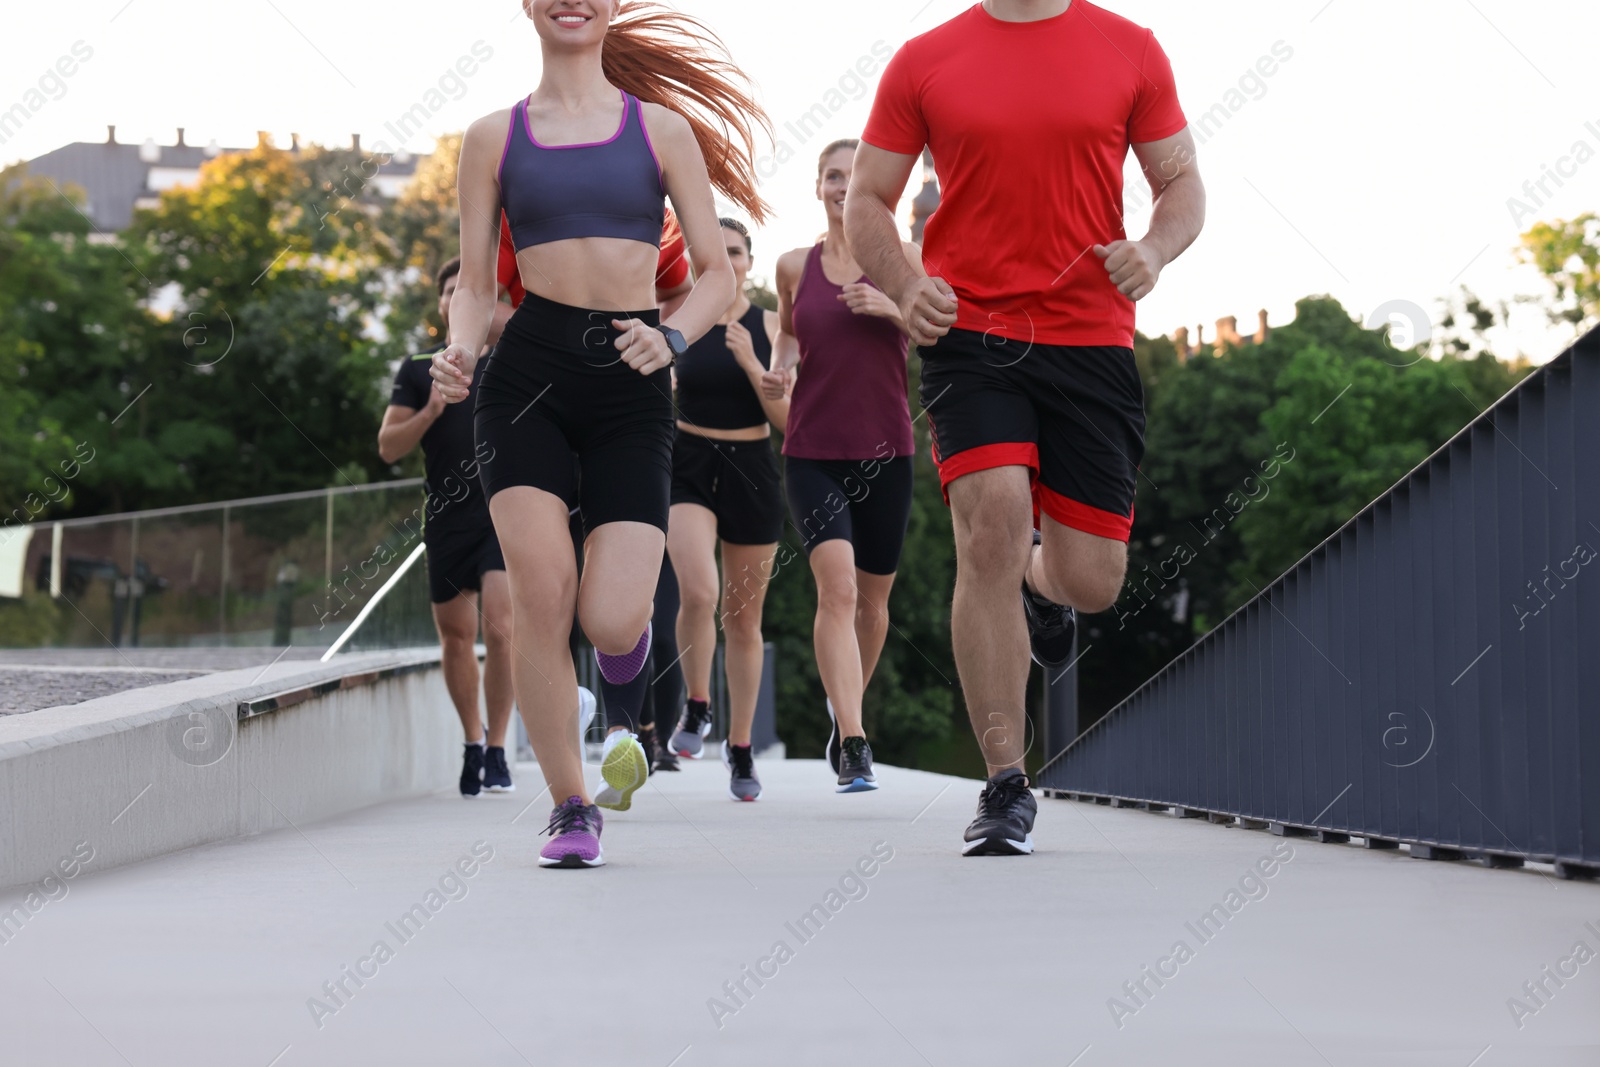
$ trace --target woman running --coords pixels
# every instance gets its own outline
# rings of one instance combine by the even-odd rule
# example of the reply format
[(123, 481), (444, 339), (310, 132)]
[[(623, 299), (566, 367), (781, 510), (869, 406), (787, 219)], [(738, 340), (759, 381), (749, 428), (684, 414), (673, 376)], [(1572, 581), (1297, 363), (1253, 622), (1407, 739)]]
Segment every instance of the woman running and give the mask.
[[(888, 628), (888, 603), (910, 514), (913, 445), (907, 397), (907, 332), (898, 307), (866, 278), (843, 240), (843, 211), (857, 141), (849, 138), (828, 144), (820, 156), (816, 195), (825, 204), (827, 235), (814, 247), (791, 250), (779, 258), (776, 271), (782, 331), (799, 343), (781, 345), (777, 370), (762, 380), (767, 398), (784, 394), (790, 369), (798, 359), (784, 444), (784, 478), (792, 519), (800, 533), (817, 585), (818, 603), (814, 626), (815, 653), (833, 724), (826, 750), (841, 793), (877, 789), (862, 719), (862, 698), (879, 658)], [(918, 246), (906, 243), (907, 256), (920, 263)]]
[[(433, 376), (449, 402), (467, 399), (478, 352), (496, 300), (495, 261), (500, 209), (509, 217), (525, 295), (476, 387), (475, 436), (493, 452), (480, 471), (507, 566), (513, 604), (514, 689), (532, 747), (557, 805), (547, 828), (554, 838), (540, 853), (541, 866), (601, 866), (601, 812), (589, 802), (576, 745), (577, 684), (566, 642), (574, 605), (607, 680), (638, 691), (612, 713), (634, 717), (642, 701), (650, 639), (648, 623), (667, 527), (673, 425), (668, 365), (714, 323), (733, 295), (734, 277), (718, 238), (712, 186), (760, 218), (766, 211), (753, 183), (753, 123), (766, 126), (765, 116), (735, 81), (739, 73), (704, 26), (681, 14), (607, 0), (523, 0), (541, 41), (543, 76), (530, 96), (471, 124), (464, 139), (459, 172), (462, 268), (451, 316), (450, 346), (434, 358)], [(699, 280), (667, 323), (661, 322), (652, 293), (667, 196), (681, 224)], [(635, 790), (647, 772), (645, 754), (630, 730), (609, 737), (601, 774), (617, 790)], [(579, 504), (587, 532), (582, 583), (567, 526), (571, 505)]]
[[(652, 769), (678, 770), (676, 759), (667, 748), (657, 744), (656, 707), (664, 708), (663, 717), (676, 715), (681, 699), (682, 680), (674, 631), (678, 609), (677, 581), (664, 553), (654, 600), (650, 655), (645, 669), (653, 680), (637, 717), (637, 738)], [(682, 230), (671, 210), (666, 208), (655, 276), (655, 300), (664, 319), (674, 313), (692, 289)], [(502, 211), (496, 270), (498, 288), (509, 300), (511, 310), (520, 306), (526, 294), (520, 278), (516, 248), (508, 217)], [(628, 811), (634, 787), (623, 791), (607, 784), (592, 797), (598, 807)], [(599, 687), (608, 708), (628, 707), (632, 682), (614, 686), (602, 673)], [(569, 523), (581, 583), (585, 534), (579, 508), (571, 508)], [(580, 688), (580, 734), (585, 732), (595, 710), (594, 695)], [(581, 627), (575, 612), (568, 646), (575, 658), (581, 646)], [(613, 722), (607, 733), (633, 732), (625, 715), (620, 723)], [(498, 306), (493, 337), (498, 337), (504, 306)], [(660, 671), (650, 664), (668, 663)], [(613, 756), (626, 751), (613, 749)], [(665, 622), (657, 626), (656, 616)]]
[[(778, 314), (753, 305), (743, 291), (753, 257), (748, 229), (735, 219), (723, 218), (721, 235), (736, 281), (736, 295), (714, 327), (688, 349), (676, 364), (678, 435), (674, 448), (668, 551), (678, 579), (681, 602), (676, 629), (688, 699), (670, 747), (679, 755), (698, 759), (709, 724), (709, 700), (720, 589), (730, 721), (721, 756), (730, 773), (730, 794), (735, 800), (754, 801), (761, 793), (750, 746), (753, 717), (763, 668), (762, 609), (784, 517), (778, 462), (770, 444), (770, 426), (785, 427), (788, 399), (763, 397), (760, 382), (772, 369), (773, 346), (778, 334)], [(723, 576), (719, 584), (717, 561), (719, 541)]]

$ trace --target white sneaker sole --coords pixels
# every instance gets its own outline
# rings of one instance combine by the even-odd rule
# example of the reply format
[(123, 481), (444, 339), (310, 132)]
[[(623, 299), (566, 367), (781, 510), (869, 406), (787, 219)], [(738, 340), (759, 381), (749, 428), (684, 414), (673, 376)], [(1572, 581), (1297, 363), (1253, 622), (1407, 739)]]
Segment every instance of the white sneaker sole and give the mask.
[[(1031, 854), (1034, 848), (1030, 832), (1022, 841), (1006, 838), (981, 838), (975, 841), (966, 842), (962, 850), (963, 855), (1022, 855)], [(980, 853), (979, 849), (986, 850)]]
[(575, 862), (571, 862), (573, 857), (565, 857), (558, 859), (550, 859), (540, 855), (538, 863), (539, 867), (556, 868), (592, 868), (604, 866), (603, 849), (594, 861), (579, 859)]

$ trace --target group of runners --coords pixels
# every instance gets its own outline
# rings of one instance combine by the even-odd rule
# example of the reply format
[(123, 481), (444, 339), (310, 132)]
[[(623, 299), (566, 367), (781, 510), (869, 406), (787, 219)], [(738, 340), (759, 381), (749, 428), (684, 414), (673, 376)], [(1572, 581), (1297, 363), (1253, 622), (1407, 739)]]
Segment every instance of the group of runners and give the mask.
[[(877, 789), (861, 704), (888, 634), (888, 603), (910, 514), (913, 442), (906, 381), (909, 341), (922, 359), (920, 396), (956, 538), (952, 641), (966, 706), (990, 772), (961, 850), (968, 855), (1030, 853), (1035, 804), (1023, 766), (1027, 656), (1058, 670), (1070, 659), (1077, 611), (1105, 611), (1121, 588), (1145, 423), (1132, 347), (1133, 307), (1201, 228), (1205, 199), (1168, 61), (1150, 32), (1083, 0), (988, 0), (904, 45), (885, 70), (865, 131), (821, 151), (816, 186), (828, 227), (818, 243), (777, 257), (777, 312), (753, 305), (744, 292), (755, 251), (746, 223), (715, 214), (714, 190), (759, 224), (770, 214), (754, 182), (755, 136), (767, 119), (704, 25), (670, 9), (605, 0), (523, 0), (542, 43), (543, 77), (530, 96), (471, 124), (459, 160), (461, 254), (437, 275), (447, 344), (402, 362), (378, 441), (386, 462), (422, 445), (428, 481), (427, 566), (447, 685), (465, 730), (462, 794), (514, 789), (505, 747), (513, 695), (554, 805), (541, 866), (600, 867), (603, 808), (625, 812), (649, 774), (704, 755), (717, 631), (723, 636), (729, 719), (721, 750), (734, 800), (761, 796), (750, 739), (763, 664), (761, 612), (786, 521), (803, 543), (816, 584), (815, 653), (832, 727), (827, 753), (840, 794)], [(573, 657), (580, 630), (594, 649), (606, 715), (600, 790), (588, 793), (578, 727), (586, 708)], [(934, 156), (943, 194), (922, 246), (902, 241), (893, 212), (924, 148)], [(1148, 235), (1130, 242), (1122, 230), (1121, 166), (1131, 146), (1157, 196)], [(477, 638), (481, 615), (487, 728), (480, 719)], [(770, 442), (773, 427), (783, 433), (782, 470)]]

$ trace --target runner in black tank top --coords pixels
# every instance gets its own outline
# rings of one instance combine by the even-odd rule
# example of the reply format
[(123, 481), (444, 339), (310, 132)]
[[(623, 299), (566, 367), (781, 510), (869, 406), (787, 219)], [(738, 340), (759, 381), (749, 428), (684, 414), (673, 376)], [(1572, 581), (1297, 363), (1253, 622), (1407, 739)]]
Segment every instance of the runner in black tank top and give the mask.
[[(682, 757), (699, 758), (709, 726), (709, 693), (720, 602), (730, 713), (729, 734), (722, 753), (731, 773), (730, 794), (737, 800), (755, 800), (761, 790), (751, 759), (750, 734), (763, 665), (762, 608), (784, 516), (777, 460), (770, 443), (770, 425), (786, 426), (788, 400), (763, 400), (758, 383), (772, 365), (772, 344), (778, 333), (777, 314), (752, 305), (743, 290), (752, 259), (747, 229), (734, 219), (722, 219), (722, 236), (738, 282), (738, 294), (717, 325), (677, 359), (677, 424), (667, 548), (679, 582), (681, 601), (677, 630), (688, 701), (669, 746)], [(718, 578), (717, 547), (721, 541), (722, 578)]]
[[(465, 742), (460, 787), (462, 796), (514, 791), (506, 748), (513, 698), (511, 674), (512, 601), (503, 557), (479, 483), (479, 463), (486, 454), (475, 447), (471, 409), (446, 404), (430, 378), (431, 351), (402, 359), (378, 436), (379, 456), (392, 464), (421, 444), (425, 456), (427, 505), (423, 531), (432, 614), (441, 643), (441, 670), (464, 731)], [(461, 263), (458, 256), (441, 266), (437, 276), (439, 317), (447, 324)], [(482, 693), (488, 721), (486, 730), (479, 709), (479, 667), (474, 645), (480, 633), (480, 607), (485, 655), (482, 673)], [(492, 348), (503, 328), (510, 308), (496, 305), (486, 342)]]

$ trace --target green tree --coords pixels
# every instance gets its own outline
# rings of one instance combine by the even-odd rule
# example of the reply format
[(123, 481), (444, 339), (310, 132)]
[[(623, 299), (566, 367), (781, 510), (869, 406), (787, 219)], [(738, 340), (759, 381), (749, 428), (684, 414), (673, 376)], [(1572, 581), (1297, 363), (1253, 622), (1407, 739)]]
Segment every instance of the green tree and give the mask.
[(95, 469), (93, 484), (124, 508), (237, 497), (360, 480), (378, 464), (372, 459), (381, 384), (387, 372), (368, 336), (385, 251), (363, 203), (342, 204), (317, 182), (346, 165), (331, 155), (312, 151), (300, 159), (264, 144), (254, 150), (209, 161), (195, 187), (167, 191), (155, 209), (138, 213), (124, 240), (125, 254), (175, 309), (96, 374), (51, 383), (51, 406), (65, 411), (108, 406), (114, 398), (144, 394), (124, 421), (101, 434), (108, 461)]
[(442, 337), (443, 325), (436, 312), (434, 277), (443, 263), (458, 254), (460, 227), (456, 180), (461, 134), (448, 134), (440, 137), (432, 154), (418, 161), (414, 180), (392, 204), (388, 205), (379, 221), (392, 246), (392, 272), (386, 292), (385, 333), (388, 339), (381, 351), (391, 360), (430, 346)]
[(149, 319), (136, 302), (145, 290), (136, 270), (115, 247), (92, 242), (79, 189), (59, 189), (46, 180), (28, 177), (21, 166), (0, 171), (0, 384), (0, 498), (9, 521), (23, 522), (83, 506), (85, 489), (102, 479), (116, 464), (97, 447), (131, 397), (114, 386), (91, 395), (71, 397), (105, 369), (124, 363), (130, 351), (138, 351), (148, 333)]
[(1552, 223), (1538, 223), (1522, 236), (1521, 258), (1537, 267), (1553, 287), (1555, 299), (1545, 310), (1553, 322), (1571, 324), (1580, 334), (1600, 320), (1600, 214), (1589, 212), (1570, 220), (1557, 220)]
[(1466, 362), (1451, 356), (1400, 366), (1362, 354), (1352, 357), (1311, 346), (1295, 354), (1278, 378), (1279, 398), (1260, 418), (1269, 439), (1287, 442), (1294, 451), (1267, 495), (1240, 515), (1237, 526), (1242, 554), (1230, 568), (1229, 605), (1242, 604), (1415, 467), (1514, 384), (1521, 373), (1486, 354)]

